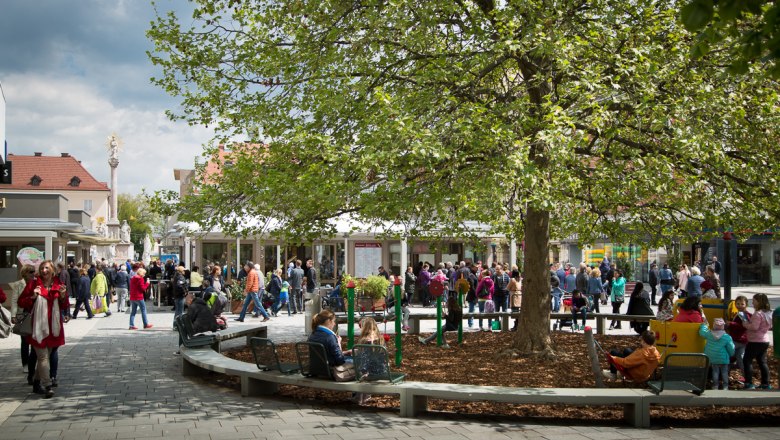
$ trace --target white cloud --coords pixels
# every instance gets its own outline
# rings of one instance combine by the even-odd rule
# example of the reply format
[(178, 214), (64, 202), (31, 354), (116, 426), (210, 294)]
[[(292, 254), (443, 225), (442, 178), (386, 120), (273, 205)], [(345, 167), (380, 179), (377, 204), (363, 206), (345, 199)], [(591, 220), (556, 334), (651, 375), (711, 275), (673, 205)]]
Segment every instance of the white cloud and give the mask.
[[(145, 107), (117, 105), (99, 91), (99, 86), (82, 77), (60, 77), (42, 74), (13, 74), (2, 79), (7, 103), (6, 116), (9, 153), (26, 154), (41, 152), (47, 155), (58, 155), (63, 152), (72, 153), (100, 181), (110, 182), (110, 170), (107, 163), (106, 137), (115, 131), (123, 142), (119, 170), (119, 192), (137, 194), (143, 188), (153, 191), (159, 189), (178, 189), (172, 173), (174, 168), (192, 168), (195, 156), (200, 154), (203, 143), (208, 141), (213, 134), (210, 130), (169, 121), (164, 115), (163, 100), (151, 100)], [(170, 108), (175, 103), (172, 99), (167, 101)]]

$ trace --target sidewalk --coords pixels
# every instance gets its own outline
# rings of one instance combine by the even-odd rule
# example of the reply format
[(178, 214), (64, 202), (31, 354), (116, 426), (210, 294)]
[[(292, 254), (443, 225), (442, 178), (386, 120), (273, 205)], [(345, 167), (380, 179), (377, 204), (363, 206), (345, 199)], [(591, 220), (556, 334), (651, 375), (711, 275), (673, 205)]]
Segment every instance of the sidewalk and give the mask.
[[(780, 428), (708, 429), (697, 428), (640, 430), (621, 426), (560, 426), (508, 421), (501, 419), (468, 417), (460, 419), (450, 415), (430, 415), (415, 419), (405, 419), (389, 412), (376, 412), (349, 405), (328, 407), (272, 398), (242, 398), (237, 391), (180, 376), (181, 359), (174, 355), (178, 336), (171, 330), (172, 314), (168, 309), (148, 315), (154, 329), (128, 331), (128, 314), (115, 313), (110, 317), (87, 320), (82, 317), (65, 325), (67, 345), (60, 349), (59, 387), (53, 400), (31, 394), (20, 365), (18, 336), (0, 340), (0, 363), (3, 367), (0, 383), (0, 439), (56, 438), (93, 440), (146, 438), (185, 439), (344, 439), (387, 438), (410, 439), (511, 439), (539, 438), (577, 440), (664, 438), (675, 439), (780, 438)], [(303, 340), (303, 315), (285, 316), (271, 319), (268, 336), (279, 341)], [(260, 319), (248, 318), (246, 323), (230, 322), (233, 327), (257, 325)], [(436, 325), (432, 323), (423, 329), (430, 332)], [(388, 331), (395, 327), (388, 323)]]

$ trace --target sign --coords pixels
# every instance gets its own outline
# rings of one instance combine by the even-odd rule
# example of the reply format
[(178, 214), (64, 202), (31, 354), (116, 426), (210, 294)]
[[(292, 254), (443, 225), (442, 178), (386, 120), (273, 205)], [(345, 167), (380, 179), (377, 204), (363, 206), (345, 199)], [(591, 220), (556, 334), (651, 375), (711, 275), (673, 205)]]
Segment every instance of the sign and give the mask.
[(17, 254), (17, 258), (19, 262), (23, 265), (31, 265), (37, 269), (40, 263), (45, 260), (44, 253), (36, 248), (32, 247), (23, 247)]
[(6, 162), (0, 165), (0, 184), (12, 184), (12, 162)]
[(380, 243), (355, 243), (355, 272), (354, 276), (357, 278), (365, 278), (370, 275), (378, 273), (378, 267), (382, 265), (382, 247)]

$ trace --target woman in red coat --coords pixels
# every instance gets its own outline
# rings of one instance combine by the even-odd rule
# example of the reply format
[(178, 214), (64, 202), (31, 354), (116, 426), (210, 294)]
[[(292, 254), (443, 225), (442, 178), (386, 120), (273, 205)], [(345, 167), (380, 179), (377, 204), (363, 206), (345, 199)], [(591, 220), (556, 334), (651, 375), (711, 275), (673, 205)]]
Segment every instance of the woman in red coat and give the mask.
[(129, 330), (137, 330), (137, 328), (134, 324), (134, 320), (137, 311), (140, 307), (144, 327), (146, 330), (153, 327), (148, 322), (144, 298), (144, 294), (149, 287), (149, 282), (145, 280), (146, 270), (142, 267), (137, 269), (136, 273), (130, 280), (129, 295), (131, 306), (131, 312), (129, 320)]
[(32, 313), (32, 322), (33, 334), (26, 337), (27, 341), (35, 350), (37, 357), (37, 365), (34, 380), (40, 382), (44, 389), (45, 398), (51, 398), (54, 394), (50, 374), (50, 357), (52, 350), (65, 344), (64, 323), (69, 321), (69, 301), (66, 286), (60, 282), (59, 277), (54, 276), (54, 268), (50, 259), (40, 263), (38, 274), (25, 288), (18, 300), (18, 306)]

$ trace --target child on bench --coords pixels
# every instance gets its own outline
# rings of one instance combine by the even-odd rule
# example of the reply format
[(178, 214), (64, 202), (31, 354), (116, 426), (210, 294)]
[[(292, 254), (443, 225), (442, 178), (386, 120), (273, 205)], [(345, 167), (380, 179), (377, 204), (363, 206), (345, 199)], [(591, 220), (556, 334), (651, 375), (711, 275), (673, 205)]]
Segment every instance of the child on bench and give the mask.
[(621, 357), (619, 352), (613, 349), (608, 357), (610, 368), (609, 370), (603, 370), (602, 373), (605, 378), (614, 380), (618, 378), (618, 372), (623, 377), (629, 380), (640, 383), (647, 381), (656, 369), (661, 358), (660, 354), (655, 346), (655, 334), (648, 330), (641, 333), (641, 347), (635, 350), (625, 349)]

